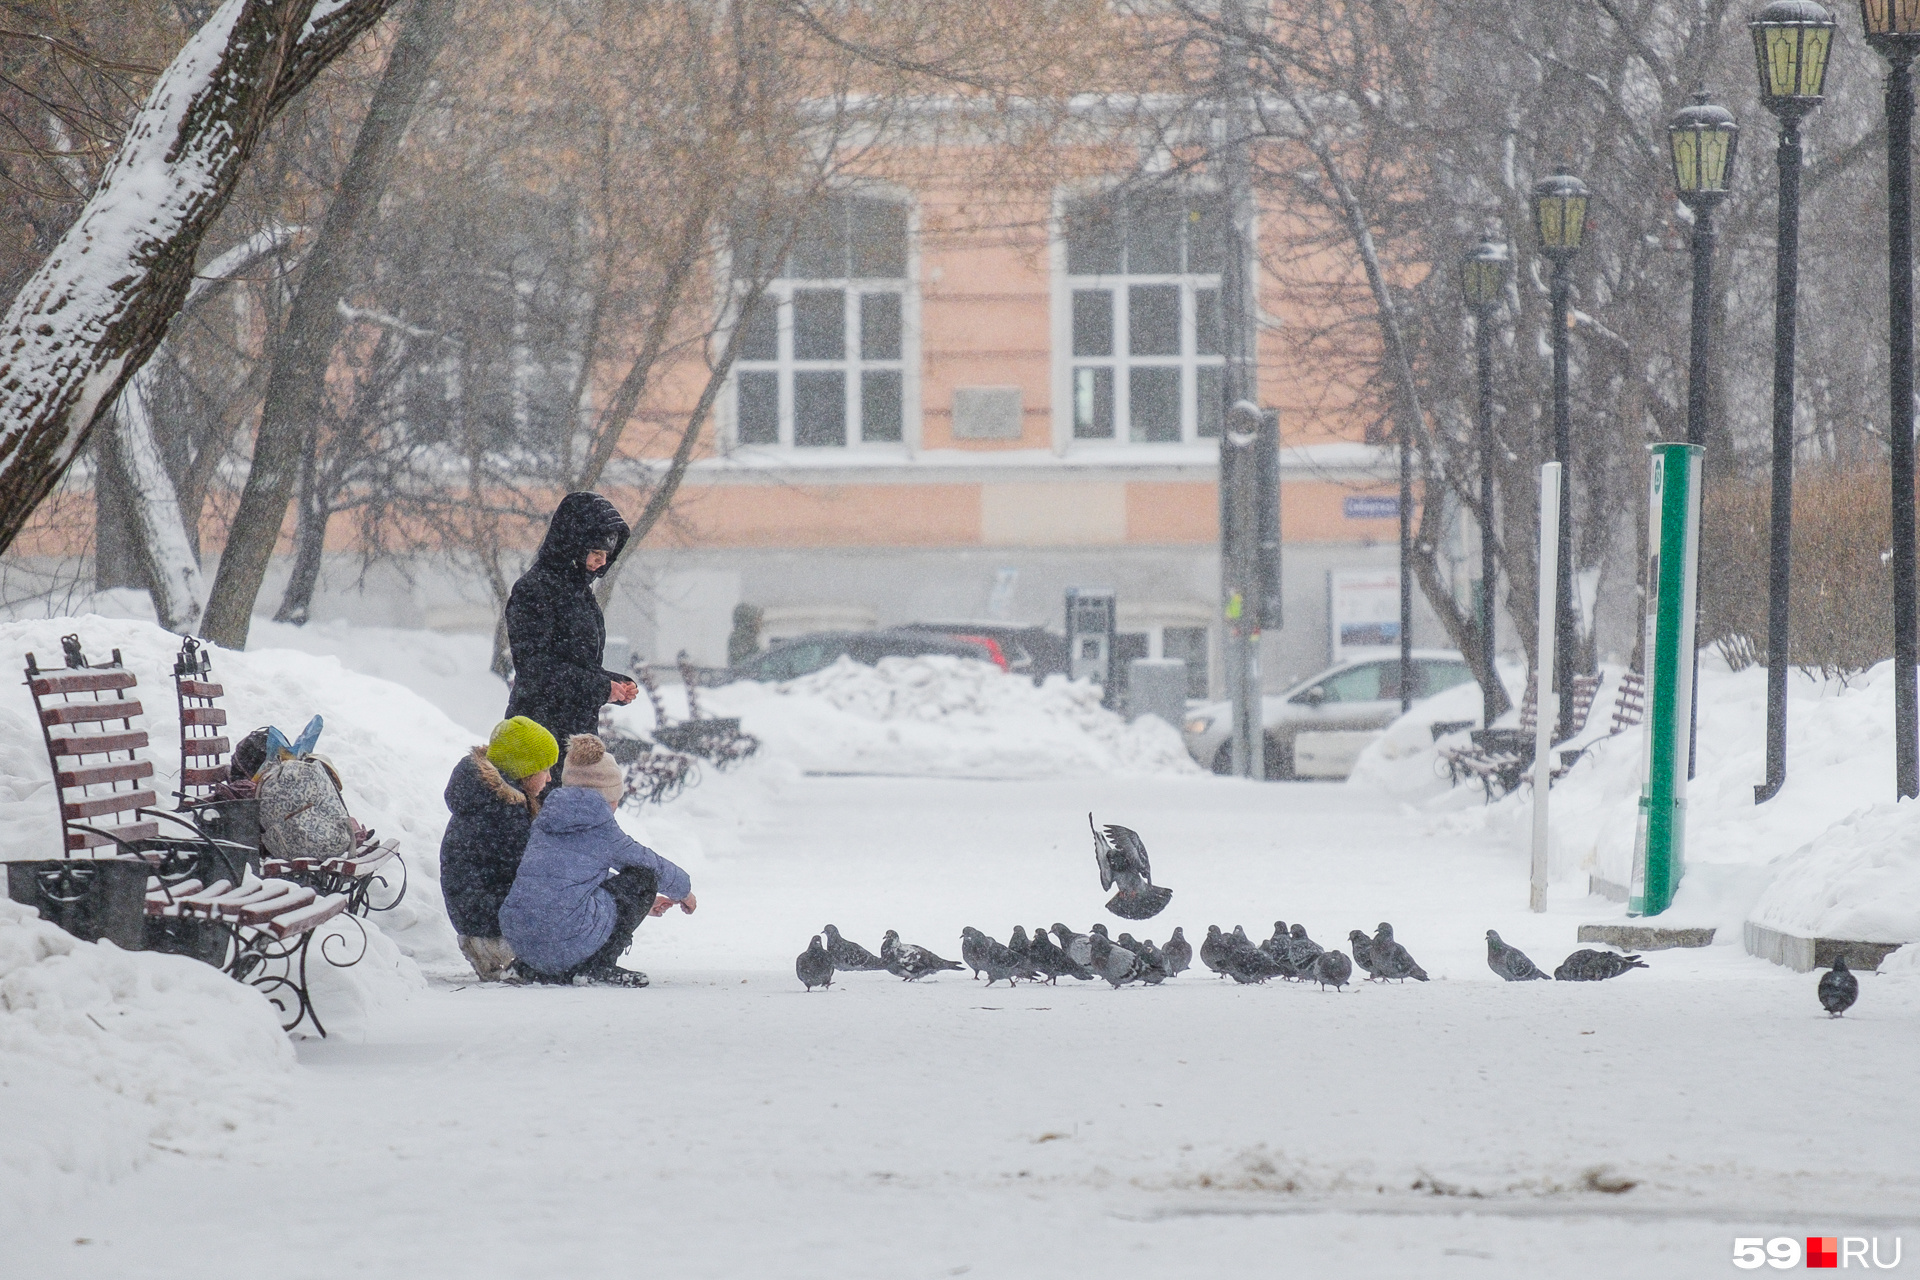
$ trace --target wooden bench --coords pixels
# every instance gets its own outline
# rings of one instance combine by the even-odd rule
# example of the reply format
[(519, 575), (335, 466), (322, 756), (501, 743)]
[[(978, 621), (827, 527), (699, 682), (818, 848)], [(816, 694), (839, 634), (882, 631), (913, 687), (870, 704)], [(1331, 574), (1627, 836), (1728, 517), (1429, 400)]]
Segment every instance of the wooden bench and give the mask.
[[(1537, 686), (1530, 673), (1521, 705), (1518, 728), (1485, 728), (1472, 732), (1472, 747), (1443, 750), (1440, 758), (1454, 785), (1468, 779), (1480, 783), (1489, 802), (1512, 792), (1526, 781), (1532, 768), (1537, 721)], [(1571, 678), (1572, 733), (1576, 735), (1583, 730), (1599, 690), (1600, 678), (1597, 674), (1577, 674)], [(1554, 771), (1553, 778), (1561, 776), (1573, 761), (1563, 759), (1562, 766)]]
[[(304, 885), (252, 875), (244, 848), (211, 837), (188, 815), (154, 808), (154, 764), (143, 756), (150, 736), (134, 722), (145, 712), (135, 693), (138, 683), (116, 649), (106, 665), (89, 664), (77, 635), (61, 638), (66, 668), (46, 671), (27, 653), (25, 673), (53, 771), (64, 857), (137, 861), (149, 870), (145, 903), (147, 947), (202, 959), (264, 992), (282, 1013), (282, 1026), (291, 1032), (304, 1019), (326, 1034), (312, 1007), (307, 984), (307, 953), (316, 929), (348, 908), (347, 894), (321, 894)], [(323, 942), (322, 955), (340, 968), (358, 962), (327, 955)], [(182, 833), (162, 832), (162, 822), (185, 828)], [(210, 897), (209, 884), (222, 890)]]

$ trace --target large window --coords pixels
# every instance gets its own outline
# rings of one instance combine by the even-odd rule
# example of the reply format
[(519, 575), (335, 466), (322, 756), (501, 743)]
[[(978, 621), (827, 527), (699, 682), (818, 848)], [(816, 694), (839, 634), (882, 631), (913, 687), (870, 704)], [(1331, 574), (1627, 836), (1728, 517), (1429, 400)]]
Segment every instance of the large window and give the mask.
[(1063, 218), (1070, 353), (1068, 388), (1072, 436), (1077, 440), (1112, 440), (1141, 443), (1175, 443), (1220, 435), (1223, 413), (1223, 361), (1221, 340), (1220, 275), (1224, 247), (1223, 204), (1216, 195), (1195, 193), (1151, 192), (1070, 200)]
[(786, 263), (755, 309), (741, 319), (745, 330), (736, 364), (736, 434), (739, 443), (814, 448), (902, 442), (905, 410), (904, 305), (908, 260), (908, 211), (901, 203), (866, 197), (832, 197), (803, 225)]

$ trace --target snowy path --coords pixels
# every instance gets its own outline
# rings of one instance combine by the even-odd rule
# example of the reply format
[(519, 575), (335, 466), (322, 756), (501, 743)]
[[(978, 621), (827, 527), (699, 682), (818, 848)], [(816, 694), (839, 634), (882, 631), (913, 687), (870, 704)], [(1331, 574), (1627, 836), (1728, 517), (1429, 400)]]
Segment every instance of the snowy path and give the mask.
[[(1571, 898), (1528, 918), (1521, 857), (1427, 834), (1418, 818), (1356, 811), (1346, 790), (1191, 779), (1021, 784), (808, 779), (779, 786), (762, 813), (710, 846), (697, 880), (702, 913), (648, 924), (629, 962), (655, 975), (649, 991), (436, 989), (376, 1026), (364, 1043), (308, 1043), (282, 1120), (210, 1153), (172, 1156), (5, 1241), (6, 1274), (41, 1276), (1008, 1276), (1041, 1267), (1177, 1277), (1238, 1270), (1364, 1276), (1686, 1276), (1727, 1273), (1735, 1235), (1900, 1235), (1920, 1248), (1916, 1041), (1920, 980), (1870, 978), (1855, 1014), (1831, 1023), (1816, 1009), (1811, 982), (1722, 948), (1651, 956), (1652, 971), (1599, 985), (1499, 984), (1485, 968), (1481, 935), (1489, 926), (1551, 965), (1592, 903)], [(908, 988), (882, 975), (849, 975), (829, 994), (804, 995), (791, 978), (791, 954), (828, 918), (871, 945), (887, 923), (951, 956), (963, 922), (1003, 935), (1015, 920), (1090, 922), (1097, 904), (1082, 825), (1087, 808), (1142, 829), (1176, 898), (1152, 932), (1300, 916), (1323, 943), (1388, 917), (1436, 981), (1333, 995), (1286, 985), (1238, 989), (1192, 973), (1159, 990), (994, 988), (952, 978)], [(1617, 1195), (1591, 1188), (1586, 1172), (1601, 1166), (1640, 1185)]]

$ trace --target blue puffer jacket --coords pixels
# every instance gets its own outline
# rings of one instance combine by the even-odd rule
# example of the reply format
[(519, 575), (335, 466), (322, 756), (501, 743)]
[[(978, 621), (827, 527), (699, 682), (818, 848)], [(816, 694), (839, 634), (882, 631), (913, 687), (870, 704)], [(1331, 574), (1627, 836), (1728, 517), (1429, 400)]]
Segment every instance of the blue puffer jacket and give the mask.
[(499, 912), (500, 932), (520, 959), (538, 971), (559, 974), (583, 962), (607, 942), (615, 921), (617, 906), (601, 886), (617, 868), (632, 866), (654, 871), (658, 893), (672, 900), (683, 899), (692, 888), (686, 871), (631, 838), (619, 828), (609, 805), (598, 791), (580, 787), (560, 787), (548, 793), (533, 824), (513, 886)]

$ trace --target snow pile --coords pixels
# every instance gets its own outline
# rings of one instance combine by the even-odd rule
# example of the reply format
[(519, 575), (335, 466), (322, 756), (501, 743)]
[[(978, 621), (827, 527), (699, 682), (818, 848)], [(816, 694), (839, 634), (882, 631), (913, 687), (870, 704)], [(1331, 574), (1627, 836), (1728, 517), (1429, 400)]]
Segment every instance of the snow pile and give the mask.
[[(1448, 776), (1438, 754), (1443, 747), (1470, 746), (1469, 732), (1481, 726), (1483, 699), (1478, 683), (1470, 681), (1417, 702), (1362, 752), (1347, 780), (1349, 786), (1385, 792), (1407, 801), (1428, 799), (1448, 792)], [(1501, 667), (1500, 675), (1516, 708), (1519, 702), (1519, 689), (1525, 673), (1518, 667)], [(1466, 722), (1470, 726), (1436, 741), (1431, 730), (1434, 724)], [(1511, 709), (1498, 723), (1517, 723), (1518, 711)]]
[(1774, 865), (1772, 880), (1749, 916), (1755, 923), (1795, 935), (1879, 942), (1912, 942), (1920, 939), (1920, 805), (1910, 802), (1882, 804), (1857, 812)]
[(110, 944), (84, 943), (39, 919), (31, 909), (0, 899), (0, 1134), (0, 1225), (68, 1199), (86, 1183), (126, 1174), (155, 1149), (192, 1149), (261, 1115), (282, 1097), (295, 1056), (270, 1006), (255, 993), (194, 959), (121, 951)]
[[(763, 752), (810, 772), (913, 776), (1019, 778), (1198, 772), (1175, 729), (1150, 716), (1131, 724), (1102, 706), (1097, 686), (1053, 676), (1039, 687), (986, 663), (943, 656), (884, 659), (874, 668), (845, 659), (819, 672), (775, 687), (745, 681), (702, 693), (703, 712), (742, 718), (743, 729), (763, 739)], [(640, 733), (653, 726), (644, 704), (627, 723)]]
[(482, 742), (503, 715), (508, 698), (508, 685), (491, 672), (492, 639), (491, 635), (363, 626), (337, 621), (296, 626), (255, 617), (249, 630), (249, 652), (280, 648), (336, 658), (348, 670), (401, 685), (440, 709), (446, 716)]
[[(1730, 673), (1711, 651), (1702, 651), (1697, 773), (1689, 786), (1685, 878), (1666, 919), (1673, 924), (1714, 925), (1721, 943), (1738, 944), (1742, 922), (1765, 901), (1766, 923), (1804, 933), (1816, 919), (1828, 927), (1875, 928), (1874, 940), (1920, 940), (1920, 858), (1901, 855), (1895, 829), (1912, 820), (1905, 809), (1866, 810), (1894, 794), (1892, 668), (1889, 662), (1845, 684), (1795, 673), (1789, 682), (1788, 782), (1774, 800), (1756, 806), (1752, 788), (1765, 777), (1766, 672), (1758, 668)], [(1638, 814), (1645, 735), (1640, 727), (1609, 736), (1618, 674), (1608, 673), (1585, 733), (1561, 749), (1587, 748), (1552, 793), (1550, 873), (1557, 884), (1584, 887), (1587, 876), (1621, 887), (1629, 881)], [(1441, 831), (1495, 834), (1521, 855), (1529, 844), (1533, 803), (1528, 785), (1489, 806), (1471, 782), (1448, 790), (1438, 753), (1450, 739), (1391, 761), (1365, 758), (1353, 784), (1373, 787), (1432, 812)], [(1388, 735), (1411, 743), (1435, 716), (1417, 712)]]
[[(475, 737), (411, 690), (348, 670), (339, 659), (282, 650), (212, 651), (212, 678), (224, 686), (230, 729), (236, 737), (258, 725), (275, 724), (292, 735), (316, 712), (327, 722), (318, 748), (341, 772), (348, 807), (363, 824), (400, 841), (410, 884), (400, 906), (372, 918), (403, 954), (375, 938), (369, 958), (350, 970), (332, 971), (314, 960), (315, 988), (338, 1000), (342, 983), (358, 989), (351, 999), (363, 1011), (399, 994), (392, 988), (420, 982), (413, 962), (431, 969), (465, 971), (438, 889), (438, 847), (447, 817), (441, 794), (450, 768), (471, 746)], [(77, 633), (90, 660), (105, 662), (116, 647), (138, 680), (160, 807), (170, 807), (178, 776), (179, 722), (170, 676), (181, 639), (147, 622), (91, 616), (0, 624), (0, 656), (34, 652), (44, 667), (61, 665), (60, 636)], [(51, 773), (25, 685), (9, 684), (0, 690), (0, 821), (12, 859), (58, 855), (60, 840)], [(338, 925), (349, 934), (347, 955), (358, 951), (359, 940), (351, 925)]]

